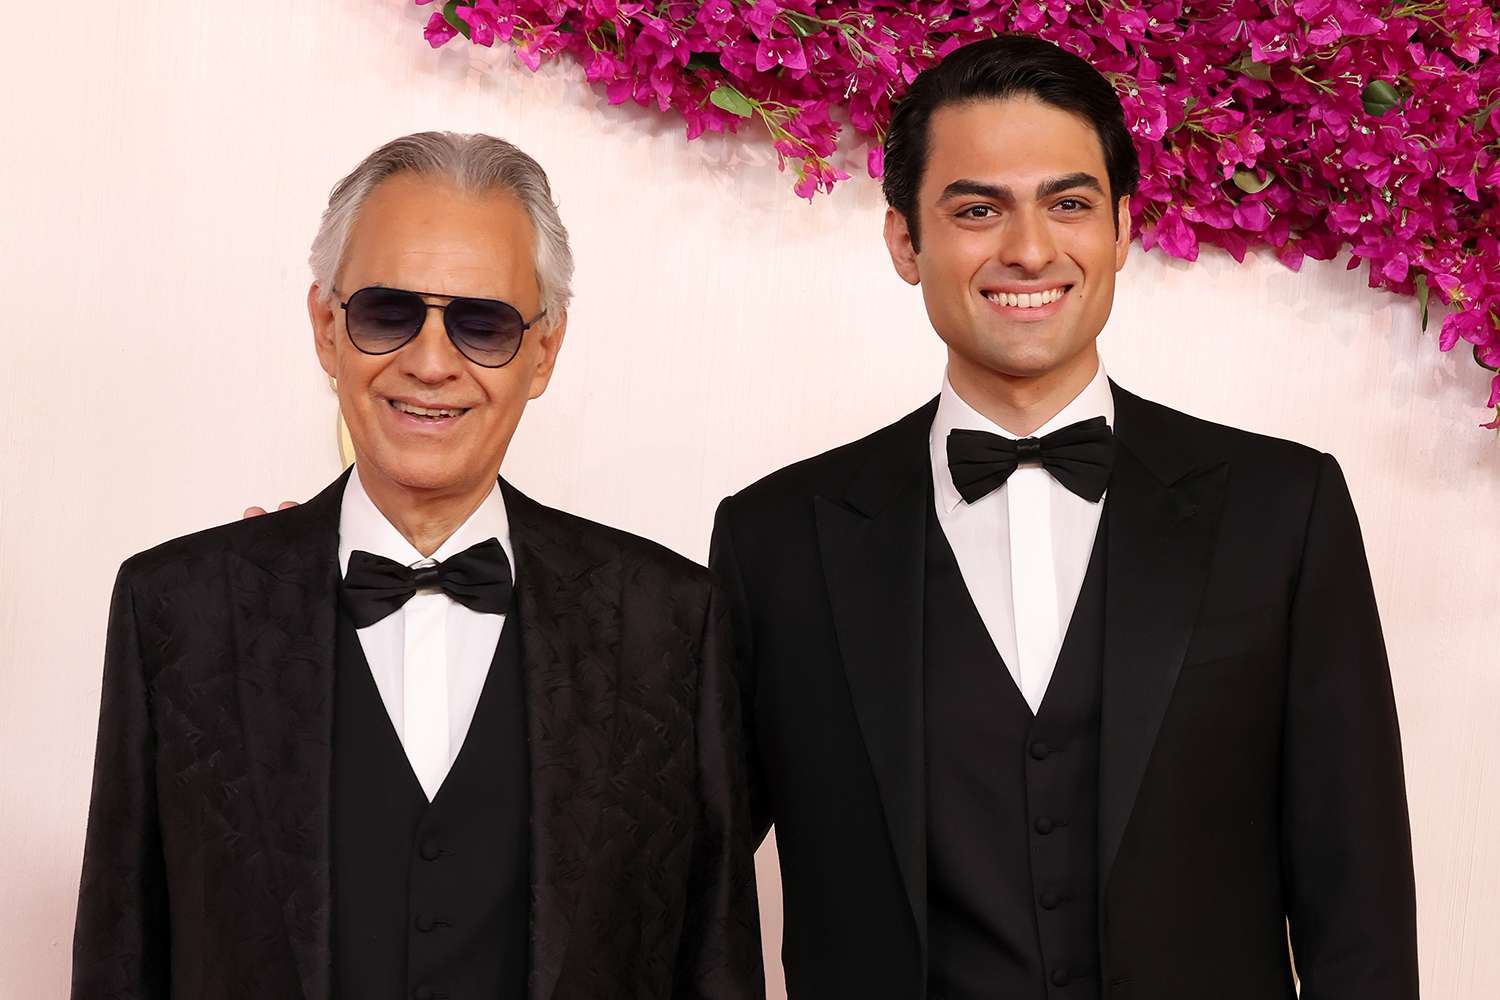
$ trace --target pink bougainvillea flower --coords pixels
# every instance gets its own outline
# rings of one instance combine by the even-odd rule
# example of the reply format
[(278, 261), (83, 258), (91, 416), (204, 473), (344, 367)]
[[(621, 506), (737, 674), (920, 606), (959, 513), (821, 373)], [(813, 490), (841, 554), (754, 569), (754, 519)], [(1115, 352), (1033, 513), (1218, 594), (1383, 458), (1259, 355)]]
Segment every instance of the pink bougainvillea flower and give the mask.
[(758, 71), (763, 73), (780, 68), (796, 71), (805, 71), (808, 67), (806, 56), (801, 42), (795, 38), (769, 38), (761, 41), (757, 48), (755, 66)]
[[(1191, 261), (1208, 244), (1241, 259), (1253, 247), (1266, 247), (1289, 268), (1351, 252), (1350, 267), (1366, 267), (1370, 285), (1409, 295), (1422, 288), (1443, 316), (1438, 341), (1442, 350), (1469, 343), (1485, 365), (1500, 354), (1500, 126), (1500, 33), (1492, 0), (1394, 5), (1390, 0), (1233, 0), (1198, 6), (1179, 0), (1093, 4), (1071, 1), (909, 0), (661, 0), (460, 0), (452, 9), (474, 44), (510, 43), (529, 68), (566, 53), (614, 104), (629, 102), (682, 115), (688, 138), (750, 126), (772, 145), (801, 198), (828, 193), (846, 178), (839, 141), (850, 130), (870, 143), (864, 166), (871, 178), (883, 175), (882, 141), (894, 105), (920, 70), (967, 42), (1012, 30), (1037, 34), (1088, 60), (1115, 84), (1141, 159), (1141, 184), (1132, 204), (1134, 232), (1146, 247)], [(460, 33), (436, 11), (423, 28), (429, 45), (441, 47)]]
[[(457, 35), (458, 31), (447, 20), (440, 10), (431, 15), (425, 26), (424, 35), (430, 46), (434, 48), (440, 47)], [(430, 0), (418, 0), (418, 2), (430, 2)]]

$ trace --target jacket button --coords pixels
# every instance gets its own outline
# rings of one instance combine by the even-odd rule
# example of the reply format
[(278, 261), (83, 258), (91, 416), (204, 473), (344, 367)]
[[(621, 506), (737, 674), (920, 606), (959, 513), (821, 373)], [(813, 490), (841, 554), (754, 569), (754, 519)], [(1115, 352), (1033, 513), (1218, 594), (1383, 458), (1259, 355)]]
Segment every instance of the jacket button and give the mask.
[(1040, 903), (1043, 908), (1047, 910), (1054, 910), (1060, 903), (1062, 898), (1055, 892), (1049, 891), (1043, 893), (1040, 898)]
[(423, 985), (414, 989), (412, 993), (413, 1000), (434, 1000), (435, 992), (430, 986)]
[(1037, 833), (1044, 835), (1050, 834), (1054, 828), (1054, 822), (1049, 818), (1045, 817), (1041, 817), (1035, 820), (1034, 827)]
[(437, 926), (437, 922), (431, 917), (427, 915), (420, 915), (415, 920), (416, 929), (420, 932), (427, 933), (431, 931)]
[(1054, 969), (1051, 973), (1050, 980), (1054, 986), (1061, 987), (1068, 985), (1070, 978), (1068, 971), (1064, 968), (1059, 967)]
[(1044, 760), (1050, 755), (1051, 749), (1046, 742), (1038, 741), (1031, 744), (1030, 749), (1030, 754), (1032, 758), (1039, 761)]
[(432, 840), (427, 840), (420, 846), (420, 855), (423, 860), (430, 861), (435, 861), (441, 856), (443, 852), (436, 842)]

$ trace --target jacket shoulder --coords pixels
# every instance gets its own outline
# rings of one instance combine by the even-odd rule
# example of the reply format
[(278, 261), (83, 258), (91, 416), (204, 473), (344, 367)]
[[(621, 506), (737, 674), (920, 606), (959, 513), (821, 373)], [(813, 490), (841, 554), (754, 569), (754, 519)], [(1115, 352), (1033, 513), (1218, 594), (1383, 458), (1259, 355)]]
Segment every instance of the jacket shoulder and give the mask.
[(1257, 476), (1263, 474), (1284, 480), (1315, 482), (1323, 464), (1333, 459), (1316, 449), (1301, 443), (1208, 420), (1153, 401), (1131, 396), (1127, 412), (1135, 426), (1131, 428), (1134, 437), (1160, 438), (1174, 442), (1178, 450), (1204, 464), (1228, 461), (1238, 473)]
[(873, 461), (909, 459), (914, 446), (925, 442), (936, 408), (936, 398), (900, 419), (860, 438), (777, 470), (738, 491), (724, 501), (724, 505), (749, 514), (779, 510), (791, 505), (804, 505), (810, 498), (839, 491), (864, 471)]
[(120, 571), (121, 579), (133, 582), (157, 581), (185, 568), (220, 562), (228, 553), (240, 550), (275, 529), (265, 521), (269, 518), (285, 517), (288, 511), (268, 514), (215, 526), (173, 538), (130, 556), (122, 564)]
[(524, 503), (528, 504), (546, 520), (547, 535), (557, 543), (576, 547), (600, 562), (616, 562), (634, 571), (644, 571), (664, 582), (709, 587), (713, 578), (706, 568), (658, 542), (613, 526), (526, 499)]
[(279, 576), (304, 560), (309, 549), (319, 556), (336, 550), (339, 503), (347, 473), (304, 504), (281, 511), (240, 519), (174, 538), (136, 554), (122, 564), (120, 577), (123, 582), (148, 582), (165, 586), (174, 580), (189, 583), (207, 573), (220, 573), (228, 556), (237, 554)]

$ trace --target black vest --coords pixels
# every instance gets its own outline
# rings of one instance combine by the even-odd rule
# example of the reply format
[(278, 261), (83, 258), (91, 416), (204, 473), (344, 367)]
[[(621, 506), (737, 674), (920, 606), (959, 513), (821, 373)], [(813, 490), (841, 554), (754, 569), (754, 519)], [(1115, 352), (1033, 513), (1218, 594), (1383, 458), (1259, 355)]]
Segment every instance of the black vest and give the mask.
[(1101, 524), (1085, 580), (1040, 711), (1034, 718), (983, 624), (933, 509), (928, 514), (924, 631), (925, 742), (928, 798), (929, 999), (936, 1000), (1094, 1000), (1100, 996), (1097, 897), (1097, 798), (1104, 597), (1104, 528)]
[(351, 621), (341, 611), (337, 650), (333, 738), (332, 843), (334, 996), (342, 1000), (490, 1000), (526, 996), (529, 937), (529, 775), (518, 619), (508, 616), (463, 746), (435, 799), (429, 805), (384, 707)]

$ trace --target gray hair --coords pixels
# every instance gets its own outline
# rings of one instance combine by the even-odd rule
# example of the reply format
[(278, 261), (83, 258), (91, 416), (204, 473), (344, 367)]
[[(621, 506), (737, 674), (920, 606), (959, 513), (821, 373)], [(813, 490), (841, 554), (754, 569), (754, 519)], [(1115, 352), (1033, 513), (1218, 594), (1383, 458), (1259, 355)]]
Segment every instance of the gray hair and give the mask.
[(566, 231), (552, 197), (546, 173), (536, 161), (513, 144), (490, 135), (446, 132), (422, 132), (393, 139), (369, 155), (333, 188), (310, 252), (309, 264), (325, 302), (335, 298), (334, 285), (359, 211), (371, 191), (383, 180), (405, 172), (447, 179), (468, 195), (502, 190), (515, 196), (524, 207), (534, 230), (534, 265), (543, 307), (550, 322), (560, 319), (570, 300), (574, 263)]

